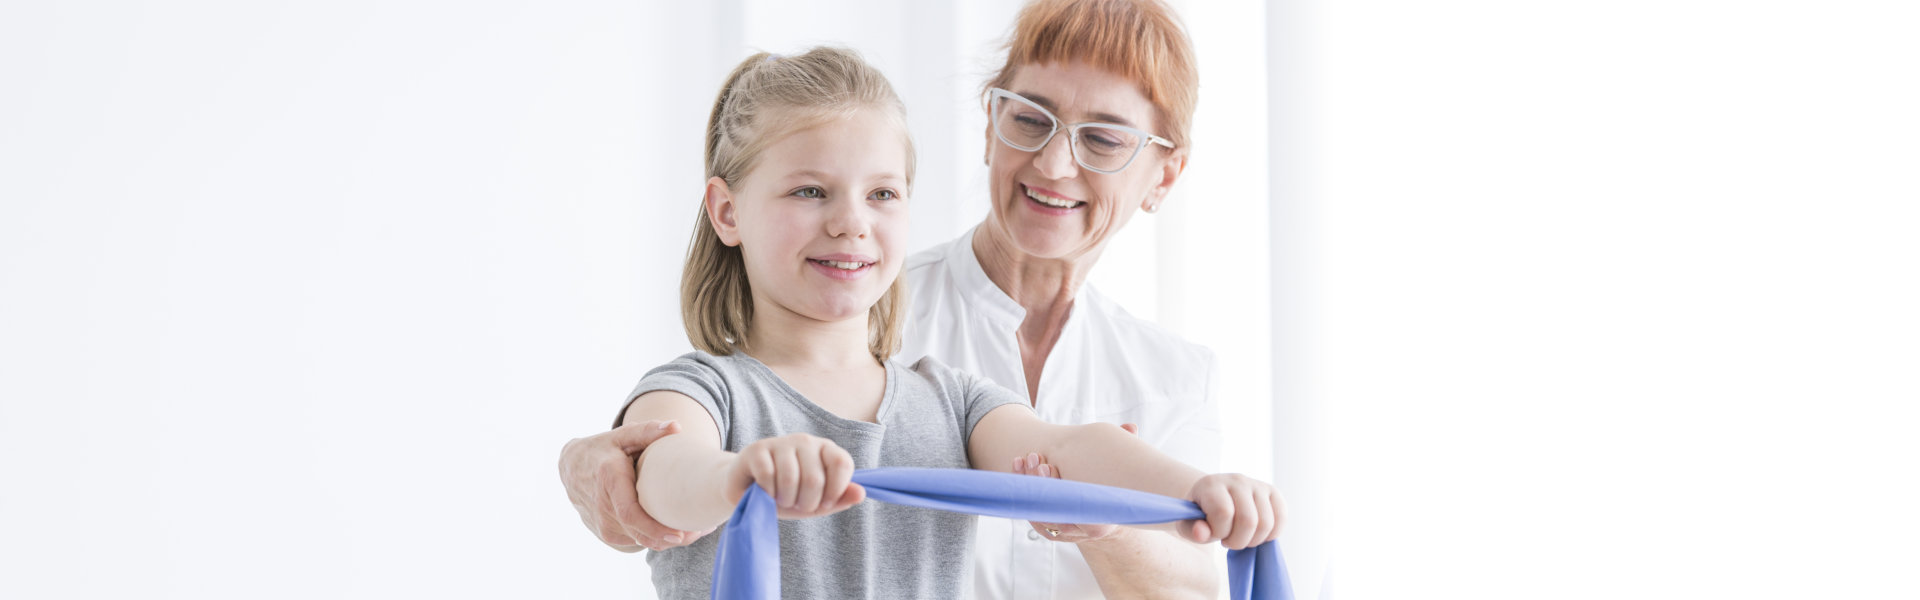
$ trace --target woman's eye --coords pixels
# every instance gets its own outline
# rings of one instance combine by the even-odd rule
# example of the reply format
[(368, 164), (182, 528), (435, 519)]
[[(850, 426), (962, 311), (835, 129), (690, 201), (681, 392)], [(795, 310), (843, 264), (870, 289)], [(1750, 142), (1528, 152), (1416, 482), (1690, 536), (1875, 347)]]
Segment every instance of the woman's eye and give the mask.
[(1017, 124), (1024, 128), (1034, 130), (1044, 130), (1049, 129), (1053, 126), (1051, 120), (1037, 113), (1022, 113), (1014, 115), (1014, 119)]
[(789, 194), (804, 198), (816, 199), (825, 197), (824, 189), (813, 186), (800, 187)]
[(884, 189), (873, 192), (869, 198), (880, 201), (887, 201), (898, 200), (900, 197), (899, 193), (890, 189)]
[(1083, 141), (1097, 146), (1103, 150), (1107, 150), (1118, 149), (1123, 143), (1109, 135), (1090, 133), (1082, 136)]

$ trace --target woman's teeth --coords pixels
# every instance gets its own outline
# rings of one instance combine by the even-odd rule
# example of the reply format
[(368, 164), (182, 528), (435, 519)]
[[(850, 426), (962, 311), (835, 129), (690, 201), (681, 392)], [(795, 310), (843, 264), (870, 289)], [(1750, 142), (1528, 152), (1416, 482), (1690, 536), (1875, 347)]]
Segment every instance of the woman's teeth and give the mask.
[(1037, 193), (1031, 189), (1022, 187), (1026, 195), (1031, 198), (1047, 206), (1059, 208), (1073, 208), (1084, 203), (1055, 198)]

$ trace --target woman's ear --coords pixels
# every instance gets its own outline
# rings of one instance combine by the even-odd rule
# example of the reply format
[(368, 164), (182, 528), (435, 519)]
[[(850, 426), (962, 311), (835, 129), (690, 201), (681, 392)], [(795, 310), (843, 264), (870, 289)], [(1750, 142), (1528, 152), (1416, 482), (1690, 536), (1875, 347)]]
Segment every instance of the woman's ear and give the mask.
[(719, 239), (727, 246), (739, 246), (741, 241), (736, 214), (736, 206), (729, 186), (724, 179), (716, 176), (710, 178), (707, 182), (705, 193), (705, 205), (707, 216)]
[(1150, 213), (1156, 212), (1162, 207), (1174, 185), (1182, 174), (1187, 163), (1188, 154), (1185, 148), (1175, 150), (1159, 165), (1160, 169), (1156, 173), (1158, 179), (1150, 190), (1142, 205), (1142, 209)]
[(985, 142), (983, 156), (983, 163), (991, 167), (991, 156), (996, 148), (995, 143), (995, 135), (992, 128), (992, 124), (990, 122), (985, 131)]

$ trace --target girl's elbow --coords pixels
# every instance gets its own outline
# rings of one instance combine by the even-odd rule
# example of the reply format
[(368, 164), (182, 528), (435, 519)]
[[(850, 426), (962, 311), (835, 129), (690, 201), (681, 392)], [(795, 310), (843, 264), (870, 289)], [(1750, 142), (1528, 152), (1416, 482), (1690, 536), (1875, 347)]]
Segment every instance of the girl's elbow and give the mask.
[(1104, 422), (1094, 422), (1070, 427), (1071, 433), (1063, 437), (1071, 444), (1081, 444), (1118, 441), (1123, 443), (1134, 438), (1133, 434), (1118, 425)]

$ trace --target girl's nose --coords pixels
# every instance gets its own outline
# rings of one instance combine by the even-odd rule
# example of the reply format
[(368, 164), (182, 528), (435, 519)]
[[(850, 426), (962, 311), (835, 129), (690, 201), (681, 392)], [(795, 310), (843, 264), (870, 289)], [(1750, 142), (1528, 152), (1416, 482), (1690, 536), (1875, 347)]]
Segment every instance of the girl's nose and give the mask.
[(871, 231), (871, 220), (863, 203), (857, 199), (842, 198), (830, 203), (829, 214), (826, 225), (830, 237), (850, 237), (861, 239), (867, 238)]

